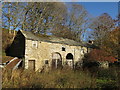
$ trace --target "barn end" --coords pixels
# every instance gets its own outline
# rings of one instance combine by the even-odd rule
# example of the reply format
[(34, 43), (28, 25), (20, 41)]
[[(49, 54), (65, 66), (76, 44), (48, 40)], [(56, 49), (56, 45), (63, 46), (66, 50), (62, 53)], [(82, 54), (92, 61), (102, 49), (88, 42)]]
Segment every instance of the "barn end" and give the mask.
[(6, 49), (6, 55), (9, 56), (21, 58), (23, 58), (25, 54), (25, 37), (20, 30), (19, 30), (16, 35), (11, 45), (9, 45), (11, 46)]

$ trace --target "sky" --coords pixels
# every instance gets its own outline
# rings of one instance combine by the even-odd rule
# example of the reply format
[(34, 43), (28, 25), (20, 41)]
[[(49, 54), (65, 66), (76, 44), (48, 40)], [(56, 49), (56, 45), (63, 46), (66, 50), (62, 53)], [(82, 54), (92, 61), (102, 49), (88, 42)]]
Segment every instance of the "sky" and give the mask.
[[(67, 2), (119, 2), (120, 0), (55, 0), (56, 1)], [(50, 1), (48, 0), (46, 0), (44, 1)], [(54, 0), (50, 0), (51, 1), (55, 1)]]
[[(76, 2), (81, 0), (62, 0), (66, 3), (64, 4), (68, 3), (72, 3), (71, 4), (75, 3), (78, 4), (83, 5), (83, 6), (88, 12), (91, 16), (95, 17), (99, 16), (104, 13), (108, 13), (114, 20), (117, 16), (118, 14), (118, 2), (115, 0), (113, 0), (117, 2)], [(69, 2), (71, 1), (77, 1), (75, 2)], [(90, 1), (92, 0), (88, 0)], [(107, 0), (103, 0), (105, 1)]]
[[(79, 4), (83, 6), (88, 12), (90, 15), (90, 16), (95, 17), (99, 16), (104, 13), (108, 13), (113, 19), (116, 19), (118, 14), (118, 2), (67, 2), (64, 4), (70, 3), (71, 4), (75, 4), (73, 3), (78, 4)], [(85, 36), (84, 39), (86, 41), (91, 31), (92, 30), (87, 30), (86, 34), (85, 32), (84, 35)]]
[(74, 3), (78, 4), (83, 5), (83, 7), (87, 10), (90, 15), (94, 17), (99, 16), (104, 13), (108, 13), (114, 20), (117, 16), (118, 14), (118, 2), (72, 2), (70, 3)]
[(90, 14), (94, 16), (98, 16), (102, 14), (103, 13), (107, 13), (114, 19), (117, 17), (118, 13), (118, 3), (116, 2), (85, 2), (83, 3), (84, 2), (80, 3), (79, 4), (83, 5)]

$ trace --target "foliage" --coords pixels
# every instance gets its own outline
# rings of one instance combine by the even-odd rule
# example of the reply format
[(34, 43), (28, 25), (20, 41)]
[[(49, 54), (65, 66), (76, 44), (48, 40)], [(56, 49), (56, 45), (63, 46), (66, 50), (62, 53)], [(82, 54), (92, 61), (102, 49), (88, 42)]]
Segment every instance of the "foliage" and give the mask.
[[(9, 30), (4, 28), (2, 28), (2, 63), (3, 63), (11, 59), (13, 59), (13, 57), (7, 56), (6, 55), (5, 51), (11, 44), (14, 38), (14, 34), (13, 33), (9, 34)], [(12, 29), (11, 31), (13, 31)]]
[(95, 42), (97, 45), (101, 45), (102, 44), (102, 40), (108, 37), (105, 37), (109, 31), (110, 32), (113, 28), (114, 30), (115, 24), (115, 23), (111, 16), (108, 15), (110, 14), (104, 13), (103, 14), (95, 18), (92, 22), (91, 26), (90, 27), (93, 31), (92, 37), (94, 38)]
[(102, 50), (98, 49), (94, 49), (89, 52), (91, 53), (89, 53), (85, 56), (85, 60), (90, 61), (107, 61), (112, 62), (116, 61), (116, 59), (108, 54), (108, 53)]
[(117, 56), (120, 55), (119, 53), (120, 51), (120, 47), (119, 43), (120, 31), (119, 33), (120, 28), (118, 27), (117, 27), (114, 29), (105, 36), (107, 37), (103, 40), (102, 41), (103, 44), (101, 45), (101, 49), (103, 49), (111, 55), (115, 57), (119, 57)]
[(12, 41), (14, 38), (14, 34), (10, 33), (12, 34), (7, 33), (10, 31), (7, 29), (2, 28), (2, 48), (3, 52), (8, 46), (9, 48), (9, 46), (12, 42)]
[(98, 69), (97, 73), (96, 74), (97, 80), (96, 78), (97, 85), (98, 87), (107, 88), (120, 88), (120, 70), (119, 72), (120, 67), (112, 67), (108, 69)]

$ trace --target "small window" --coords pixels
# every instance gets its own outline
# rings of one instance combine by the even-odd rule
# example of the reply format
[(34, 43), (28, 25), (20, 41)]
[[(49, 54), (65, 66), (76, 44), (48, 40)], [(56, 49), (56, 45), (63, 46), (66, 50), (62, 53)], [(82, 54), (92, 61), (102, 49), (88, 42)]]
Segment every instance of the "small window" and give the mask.
[(45, 60), (45, 64), (48, 64), (48, 60)]
[(33, 47), (36, 47), (36, 44), (34, 42)]
[(36, 47), (37, 49), (37, 41), (32, 41), (32, 47)]
[(66, 48), (62, 47), (62, 51), (65, 51), (65, 49)]

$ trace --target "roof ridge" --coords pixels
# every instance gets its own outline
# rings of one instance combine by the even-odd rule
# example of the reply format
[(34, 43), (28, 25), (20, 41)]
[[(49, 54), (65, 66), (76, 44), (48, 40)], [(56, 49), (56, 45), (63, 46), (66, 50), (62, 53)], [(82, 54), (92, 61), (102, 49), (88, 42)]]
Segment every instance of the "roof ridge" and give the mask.
[[(57, 43), (69, 45), (74, 46), (83, 46), (82, 43), (80, 43), (74, 40), (66, 38), (61, 37), (57, 37), (53, 35), (54, 36), (48, 36), (47, 38), (47, 34), (45, 38), (43, 34), (43, 36), (38, 36), (38, 35), (33, 33), (29, 31), (25, 31), (21, 30), (20, 31), (25, 37), (25, 38), (33, 40), (37, 40), (47, 42)], [(42, 35), (41, 33), (40, 35)]]

